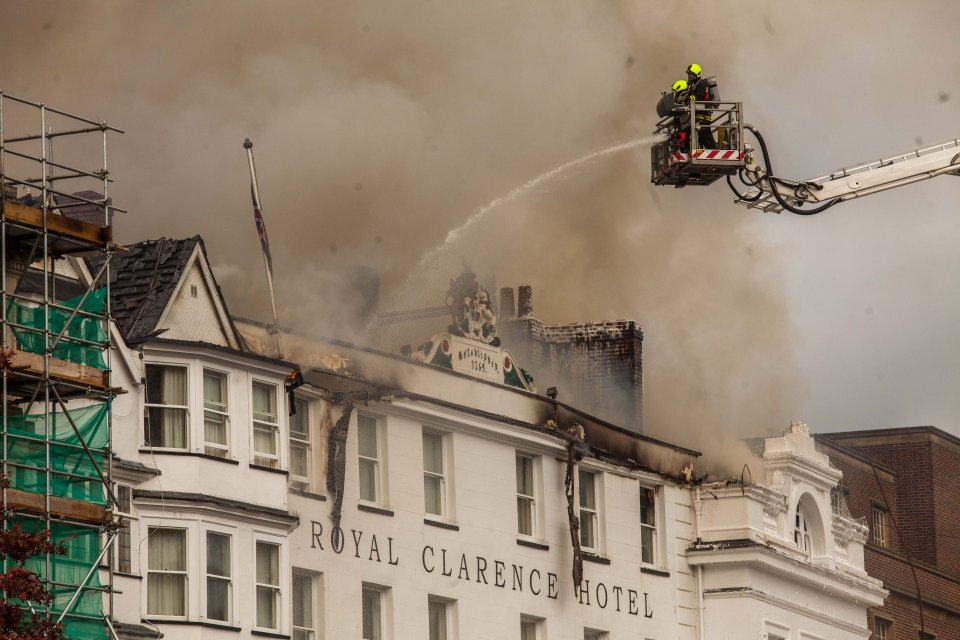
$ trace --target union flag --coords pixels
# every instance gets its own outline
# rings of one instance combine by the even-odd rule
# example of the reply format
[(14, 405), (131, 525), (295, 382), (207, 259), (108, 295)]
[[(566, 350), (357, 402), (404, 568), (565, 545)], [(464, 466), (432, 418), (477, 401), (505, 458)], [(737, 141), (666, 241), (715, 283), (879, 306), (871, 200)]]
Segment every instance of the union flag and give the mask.
[(266, 260), (271, 278), (272, 278), (272, 261), (266, 227), (261, 212), (261, 208), (257, 196), (256, 191), (253, 184), (251, 184), (251, 194), (253, 203), (255, 222), (262, 249)]

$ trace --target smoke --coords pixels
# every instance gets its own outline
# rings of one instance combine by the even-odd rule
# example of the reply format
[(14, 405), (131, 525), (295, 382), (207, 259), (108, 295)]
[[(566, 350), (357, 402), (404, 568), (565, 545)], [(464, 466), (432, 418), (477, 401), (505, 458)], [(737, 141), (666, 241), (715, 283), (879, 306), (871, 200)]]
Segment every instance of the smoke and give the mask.
[[(84, 114), (98, 114), (129, 132), (111, 147), (115, 201), (132, 212), (116, 224), (120, 242), (201, 233), (234, 314), (268, 317), (260, 251), (251, 216), (243, 138), (253, 139), (265, 218), (271, 241), (281, 321), (307, 331), (395, 346), (430, 338), (423, 325), (405, 325), (406, 336), (362, 336), (365, 298), (356, 291), (356, 265), (378, 270), (385, 309), (403, 309), (441, 305), (448, 280), (458, 274), (464, 261), (505, 284), (531, 283), (537, 292), (536, 316), (549, 323), (626, 318), (638, 320), (645, 330), (645, 401), (647, 433), (718, 456), (722, 443), (786, 426), (803, 395), (791, 348), (795, 338), (772, 246), (758, 238), (755, 218), (732, 207), (723, 188), (658, 190), (649, 185), (648, 153), (644, 147), (606, 156), (574, 172), (566, 172), (495, 208), (441, 252), (433, 251), (476, 210), (531, 179), (601, 148), (651, 134), (655, 100), (701, 51), (676, 51), (690, 21), (685, 6), (669, 3), (656, 9), (611, 2), (300, 2), (32, 3), (7, 0), (0, 8), (0, 60), (0, 88)], [(698, 60), (709, 74), (719, 73), (724, 97), (737, 95), (732, 56), (714, 51)], [(765, 16), (746, 17), (762, 30)]]

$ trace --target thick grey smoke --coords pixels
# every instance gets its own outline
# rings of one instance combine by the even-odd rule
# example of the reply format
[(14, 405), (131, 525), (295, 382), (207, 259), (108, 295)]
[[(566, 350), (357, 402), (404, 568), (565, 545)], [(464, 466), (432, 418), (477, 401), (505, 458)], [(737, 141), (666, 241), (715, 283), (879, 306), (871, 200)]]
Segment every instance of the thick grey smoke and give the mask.
[[(250, 210), (243, 138), (253, 139), (283, 323), (358, 340), (355, 310), (363, 306), (349, 268), (363, 264), (381, 272), (383, 304), (393, 309), (441, 305), (447, 282), (465, 262), (505, 284), (534, 284), (537, 316), (548, 322), (632, 318), (644, 325), (647, 432), (673, 442), (710, 451), (729, 436), (763, 433), (786, 426), (805, 395), (793, 354), (795, 338), (777, 257), (754, 216), (733, 208), (719, 184), (706, 191), (656, 190), (649, 185), (648, 155), (642, 148), (601, 159), (495, 209), (451, 247), (429, 253), (474, 211), (545, 171), (607, 146), (650, 134), (655, 99), (695, 58), (709, 74), (720, 73), (724, 98), (757, 96), (754, 80), (771, 72), (762, 58), (749, 54), (777, 44), (776, 29), (789, 29), (781, 13), (744, 2), (724, 33), (721, 6), (711, 5), (709, 22), (690, 19), (699, 3), (467, 2), (295, 2), (35, 3), (6, 0), (0, 8), (0, 88), (82, 113), (99, 114), (130, 132), (114, 145), (115, 199), (132, 212), (117, 225), (122, 241), (202, 233), (234, 313), (267, 317), (261, 259)], [(426, 340), (418, 324), (391, 344)], [(772, 124), (780, 100), (757, 118)], [(423, 254), (436, 256), (418, 270)]]

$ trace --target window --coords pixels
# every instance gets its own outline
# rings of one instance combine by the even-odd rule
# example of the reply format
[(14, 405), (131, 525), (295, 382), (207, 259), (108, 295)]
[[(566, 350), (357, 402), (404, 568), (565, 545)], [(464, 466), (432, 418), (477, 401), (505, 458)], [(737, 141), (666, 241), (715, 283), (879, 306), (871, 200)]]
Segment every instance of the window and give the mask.
[(186, 367), (154, 364), (147, 364), (145, 368), (146, 387), (145, 392), (146, 396), (144, 422), (144, 441), (147, 446), (177, 449), (187, 449), (189, 444), (188, 439), (188, 414), (187, 371)]
[(256, 541), (256, 579), (255, 583), (256, 613), (256, 627), (264, 629), (279, 629), (280, 584), (280, 545), (261, 541)]
[(204, 369), (203, 374), (204, 424), (204, 437), (205, 443), (204, 450), (206, 454), (224, 458), (228, 457), (229, 452), (228, 443), (228, 429), (227, 374)]
[(115, 551), (115, 570), (120, 573), (132, 574), (131, 531), (130, 513), (132, 508), (131, 501), (132, 491), (130, 486), (117, 484), (115, 488), (115, 495), (119, 504), (116, 514), (122, 516), (122, 522), (117, 531), (117, 538), (114, 543)]
[(424, 507), (426, 513), (442, 517), (447, 515), (446, 494), (446, 482), (444, 458), (444, 438), (442, 434), (429, 432), (425, 430), (422, 436), (423, 445)]
[(640, 531), (641, 553), (641, 562), (645, 564), (655, 564), (657, 560), (657, 552), (656, 493), (656, 489), (640, 486)]
[(535, 469), (535, 458), (517, 453), (516, 461), (518, 533), (525, 536), (535, 536), (537, 532), (537, 511)]
[(584, 629), (584, 634), (583, 636), (584, 640), (606, 640), (609, 638), (609, 634), (606, 632), (597, 630), (589, 629)]
[(878, 617), (874, 617), (873, 632), (874, 640), (893, 640), (894, 638), (892, 631), (892, 622)]
[(544, 638), (543, 631), (543, 620), (527, 616), (521, 616), (520, 627), (520, 640), (541, 640)]
[(254, 381), (252, 389), (254, 464), (271, 468), (279, 468), (278, 445), (278, 437), (279, 423), (277, 409), (277, 386)]
[(181, 529), (150, 527), (148, 533), (148, 614), (166, 616), (187, 616), (186, 602), (187, 594), (187, 530)]
[(934, 634), (922, 631), (918, 631), (918, 640), (936, 640), (936, 636)]
[(311, 447), (309, 411), (309, 401), (303, 398), (295, 397), (293, 401), (294, 415), (290, 416), (289, 437), (289, 470), (291, 480), (304, 486), (309, 487), (311, 472)]
[(362, 636), (363, 640), (383, 640), (384, 636), (383, 629), (383, 592), (375, 587), (364, 586), (362, 590)]
[(317, 636), (316, 608), (315, 601), (319, 576), (294, 568), (292, 582), (292, 640), (314, 640)]
[(794, 539), (795, 543), (805, 554), (810, 555), (811, 551), (811, 538), (807, 521), (801, 505), (799, 503), (796, 508)]
[(231, 583), (231, 536), (226, 534), (211, 532), (206, 533), (206, 617), (211, 620), (227, 622), (230, 620)]
[(885, 548), (889, 548), (889, 514), (885, 509), (876, 506), (872, 507), (871, 528), (871, 542), (876, 545)]
[(578, 473), (580, 536), (581, 547), (590, 550), (598, 550), (599, 546), (598, 539), (598, 527), (597, 474), (580, 469)]
[(452, 631), (452, 623), (455, 603), (446, 599), (431, 597), (428, 600), (428, 628), (429, 632), (428, 637), (429, 640), (447, 640), (454, 637)]
[(381, 502), (382, 489), (381, 484), (381, 442), (380, 431), (377, 419), (369, 416), (358, 415), (358, 447), (360, 486), (360, 498), (372, 502)]

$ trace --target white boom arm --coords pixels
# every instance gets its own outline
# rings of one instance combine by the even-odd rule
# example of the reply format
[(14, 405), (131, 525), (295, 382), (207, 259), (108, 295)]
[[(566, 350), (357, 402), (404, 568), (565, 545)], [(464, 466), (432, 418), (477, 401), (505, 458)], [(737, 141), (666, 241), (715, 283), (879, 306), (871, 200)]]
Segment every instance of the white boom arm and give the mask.
[(744, 178), (754, 186), (738, 202), (750, 208), (758, 208), (764, 211), (782, 212), (783, 207), (771, 191), (771, 184), (788, 204), (794, 206), (823, 203), (836, 199), (841, 202), (883, 191), (945, 174), (960, 175), (960, 140), (956, 139), (949, 142), (889, 158), (840, 170), (826, 176), (799, 183), (782, 180), (766, 180), (766, 170), (756, 162), (753, 152), (747, 154)]

